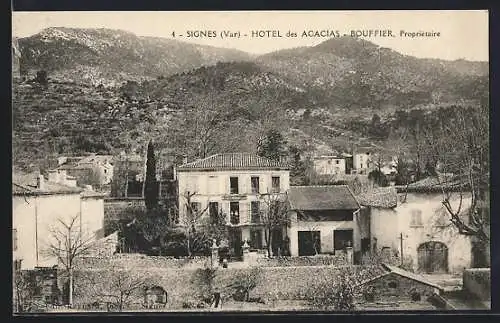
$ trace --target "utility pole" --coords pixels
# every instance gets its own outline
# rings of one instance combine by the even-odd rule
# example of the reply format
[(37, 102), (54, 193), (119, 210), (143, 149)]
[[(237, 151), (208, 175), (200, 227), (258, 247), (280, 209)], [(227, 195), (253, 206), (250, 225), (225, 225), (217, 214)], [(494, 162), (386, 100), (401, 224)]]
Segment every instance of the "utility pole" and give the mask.
[(403, 233), (400, 233), (400, 238), (399, 236), (400, 241), (401, 259), (401, 264), (399, 265), (403, 266), (404, 261), (403, 248)]

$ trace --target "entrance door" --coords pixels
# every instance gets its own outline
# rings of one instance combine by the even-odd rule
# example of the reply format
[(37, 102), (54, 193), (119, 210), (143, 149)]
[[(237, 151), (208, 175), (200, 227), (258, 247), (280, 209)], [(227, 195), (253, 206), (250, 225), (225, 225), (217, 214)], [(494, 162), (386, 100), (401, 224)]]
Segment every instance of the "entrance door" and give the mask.
[(231, 256), (236, 258), (237, 259), (241, 258), (242, 256), (242, 235), (241, 228), (237, 228), (232, 227), (234, 228), (228, 228), (229, 239), (229, 243), (231, 252)]
[(338, 230), (334, 230), (334, 248), (335, 252), (339, 251), (343, 251), (348, 245), (353, 246), (353, 229), (340, 229)]
[(281, 254), (282, 252), (283, 246), (282, 248), (283, 237), (283, 233), (281, 228), (277, 228), (279, 229), (274, 229), (270, 232), (272, 232), (272, 252), (274, 256), (278, 256), (278, 249), (279, 247)]
[(445, 244), (439, 242), (432, 241), (421, 244), (418, 248), (418, 263), (419, 271), (430, 273), (443, 273), (448, 271), (448, 249)]
[(315, 255), (320, 252), (320, 231), (298, 231), (299, 256), (311, 256)]

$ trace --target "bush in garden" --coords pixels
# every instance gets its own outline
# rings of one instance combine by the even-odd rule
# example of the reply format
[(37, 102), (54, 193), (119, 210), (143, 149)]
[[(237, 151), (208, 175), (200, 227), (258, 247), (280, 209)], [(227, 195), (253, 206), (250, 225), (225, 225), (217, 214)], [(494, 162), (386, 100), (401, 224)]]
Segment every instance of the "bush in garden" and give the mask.
[(339, 268), (341, 271), (336, 274), (332, 275), (323, 275), (323, 277), (318, 277), (319, 283), (313, 286), (308, 290), (306, 298), (311, 306), (322, 310), (351, 311), (355, 309), (355, 288), (357, 289), (356, 292), (361, 292), (359, 286), (355, 287), (360, 281), (363, 272), (355, 272), (349, 268)]
[(255, 267), (250, 270), (246, 270), (238, 273), (233, 279), (232, 283), (227, 286), (233, 290), (233, 296), (235, 300), (242, 301), (249, 301), (250, 297), (250, 292), (256, 287), (260, 280), (262, 275), (262, 271), (260, 267)]

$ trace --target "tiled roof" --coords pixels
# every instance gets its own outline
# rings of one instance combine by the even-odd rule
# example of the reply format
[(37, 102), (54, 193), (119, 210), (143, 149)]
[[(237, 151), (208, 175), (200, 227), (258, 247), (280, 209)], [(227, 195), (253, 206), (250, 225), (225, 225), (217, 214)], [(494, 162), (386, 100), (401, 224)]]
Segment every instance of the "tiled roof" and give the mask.
[(326, 186), (292, 186), (289, 190), (289, 200), (291, 209), (296, 210), (312, 211), (313, 210), (351, 210), (358, 209), (360, 206), (351, 192), (347, 185), (328, 185)]
[(210, 156), (206, 158), (178, 166), (178, 171), (182, 171), (194, 169), (212, 169), (216, 170), (231, 169), (289, 169), (290, 167), (285, 163), (273, 160), (248, 153), (226, 153), (222, 154), (218, 154)]
[(412, 183), (407, 186), (404, 185), (396, 186), (397, 191), (401, 193), (402, 192), (439, 192), (443, 190), (448, 191), (456, 191), (466, 188), (466, 181), (460, 179), (456, 177), (450, 176), (442, 176), (440, 177), (429, 177), (416, 182)]
[(415, 281), (435, 288), (441, 291), (444, 289), (442, 287), (427, 280), (423, 277), (419, 275), (410, 272), (395, 266), (389, 265), (384, 263), (380, 266), (386, 271), (381, 274), (372, 278), (370, 278), (356, 285), (357, 286), (361, 286), (368, 283), (378, 279), (386, 276), (392, 273)]
[(62, 194), (77, 194), (83, 191), (83, 189), (76, 187), (71, 187), (63, 185), (56, 183), (50, 182), (45, 179), (44, 186), (43, 190), (38, 189), (36, 184), (37, 178), (37, 173), (25, 174), (21, 174), (17, 173), (12, 175), (12, 195), (39, 195)]
[(362, 193), (357, 196), (357, 200), (359, 201), (360, 205), (372, 207), (383, 208), (393, 208), (397, 206), (397, 190), (393, 187), (384, 187), (380, 188), (374, 188), (367, 192)]
[(86, 190), (82, 192), (81, 195), (84, 198), (105, 198), (107, 196), (106, 194), (93, 191)]

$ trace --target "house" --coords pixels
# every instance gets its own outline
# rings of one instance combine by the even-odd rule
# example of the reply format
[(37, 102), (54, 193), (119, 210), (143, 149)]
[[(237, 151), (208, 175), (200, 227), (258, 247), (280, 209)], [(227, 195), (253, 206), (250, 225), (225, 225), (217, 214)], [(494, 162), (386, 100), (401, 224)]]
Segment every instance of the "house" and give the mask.
[(49, 175), (49, 179), (55, 179), (59, 176), (67, 177), (70, 176), (74, 176), (79, 186), (88, 185), (101, 187), (110, 184), (113, 178), (113, 165), (112, 156), (108, 155), (99, 155), (93, 154), (89, 156), (69, 157), (63, 156), (58, 158), (58, 167), (50, 171)]
[(372, 156), (373, 156), (372, 148), (362, 147), (360, 147), (355, 150), (353, 154), (353, 168), (352, 172), (356, 173), (357, 174), (368, 174), (372, 168), (373, 166)]
[(290, 205), (290, 214), (291, 224), (288, 230), (288, 236), (290, 240), (290, 255), (295, 256), (308, 256), (322, 253), (333, 254), (344, 251), (346, 247), (352, 246), (356, 254), (362, 250), (362, 239), (368, 238), (361, 228), (362, 224), (359, 215), (360, 206), (347, 185), (330, 185), (328, 186), (292, 186), (289, 191), (288, 198)]
[(111, 196), (116, 197), (124, 197), (133, 196), (135, 197), (142, 196), (142, 175), (145, 170), (145, 157), (137, 154), (129, 154), (121, 153), (121, 154), (113, 158), (113, 177), (111, 185)]
[(45, 251), (49, 243), (54, 243), (52, 231), (60, 219), (66, 223), (77, 216), (78, 226), (81, 230), (94, 241), (103, 237), (104, 213), (103, 195), (98, 193), (73, 186), (64, 185), (59, 182), (46, 181), (43, 175), (37, 175), (35, 185), (31, 180), (33, 176), (13, 176), (12, 188), (13, 210), (12, 218), (13, 222), (12, 232), (13, 236), (13, 256), (17, 268), (23, 270), (38, 267), (49, 267), (57, 264), (57, 260), (46, 255)]
[[(358, 201), (366, 209), (370, 224), (371, 248), (372, 252), (376, 251), (386, 255), (395, 255), (401, 259), (416, 272), (438, 273), (443, 272), (462, 272), (464, 268), (470, 268), (472, 259), (471, 241), (469, 237), (459, 234), (458, 229), (451, 224), (449, 215), (442, 203), (443, 199), (442, 188), (447, 192), (457, 191), (457, 187), (450, 185), (440, 187), (436, 179), (428, 178), (403, 187), (394, 187), (382, 188), (358, 195)], [(460, 198), (458, 192), (451, 195), (450, 202), (453, 208), (457, 208), (460, 203)], [(464, 193), (462, 204), (463, 211), (471, 204), (471, 197)]]
[(313, 162), (314, 168), (317, 174), (321, 175), (346, 174), (346, 159), (340, 156), (330, 155), (325, 155), (323, 156), (318, 156), (313, 158)]
[[(261, 157), (248, 153), (224, 153), (210, 156), (206, 158), (178, 166), (175, 171), (178, 183), (179, 201), (179, 220), (180, 225), (187, 212), (187, 204), (186, 194), (193, 195), (190, 200), (193, 210), (207, 210), (207, 216), (212, 216), (221, 211), (227, 215), (227, 222), (229, 229), (230, 247), (234, 255), (241, 255), (242, 241), (247, 241), (252, 249), (265, 249), (265, 235), (260, 220), (261, 211), (265, 206), (267, 196), (286, 193), (290, 185), (289, 175), (290, 167), (285, 163)], [(274, 241), (280, 241), (278, 236)]]
[(443, 293), (443, 288), (427, 280), (423, 277), (395, 266), (392, 266), (384, 263), (382, 265), (384, 272), (374, 277), (361, 282), (355, 286), (355, 290), (363, 292), (357, 294), (358, 306), (360, 305), (365, 309), (375, 310), (380, 309), (382, 310), (387, 309), (387, 304), (394, 308), (409, 309), (426, 309), (424, 308), (434, 309), (429, 302), (432, 298)]

